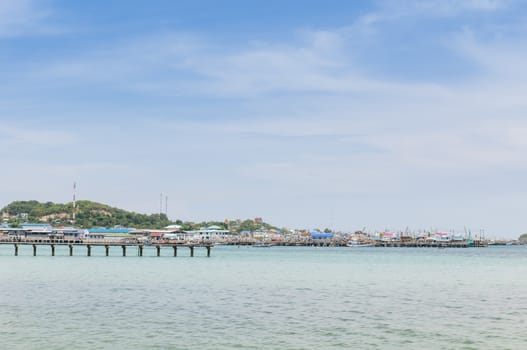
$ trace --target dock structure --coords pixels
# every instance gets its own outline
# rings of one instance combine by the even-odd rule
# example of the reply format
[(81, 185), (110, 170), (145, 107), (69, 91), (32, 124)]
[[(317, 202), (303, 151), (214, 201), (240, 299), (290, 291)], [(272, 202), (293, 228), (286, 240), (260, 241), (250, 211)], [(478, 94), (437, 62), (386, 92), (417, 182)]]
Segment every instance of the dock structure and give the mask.
[[(489, 245), (488, 241), (482, 240), (441, 241), (425, 240), (414, 240), (381, 241), (368, 240), (361, 243), (368, 243), (368, 246), (377, 247), (406, 248), (477, 248), (486, 247)], [(315, 247), (344, 247), (348, 246), (349, 240), (345, 239), (319, 240), (321, 239), (305, 239), (301, 240), (297, 239), (291, 239), (276, 241), (271, 241), (263, 243), (258, 240), (242, 239), (244, 240), (233, 241), (226, 243), (228, 245), (253, 246), (292, 246)]]
[[(14, 256), (19, 255), (19, 245), (31, 245), (33, 249), (33, 256), (37, 255), (37, 246), (48, 246), (53, 257), (57, 246), (67, 246), (69, 250), (69, 256), (73, 256), (74, 250), (78, 251), (78, 247), (84, 247), (87, 256), (92, 256), (92, 247), (104, 247), (105, 256), (110, 256), (110, 248), (122, 250), (122, 256), (126, 256), (136, 249), (138, 256), (144, 256), (146, 247), (153, 251), (153, 255), (162, 257), (161, 250), (172, 247), (174, 257), (178, 256), (178, 248), (188, 248), (189, 256), (194, 257), (194, 248), (206, 248), (206, 257), (210, 257), (212, 247), (219, 242), (203, 241), (196, 242), (190, 241), (175, 241), (165, 240), (149, 242), (139, 241), (120, 241), (99, 239), (85, 240), (78, 239), (72, 240), (37, 238), (0, 238), (0, 245), (14, 245)], [(360, 243), (375, 247), (406, 248), (479, 248), (488, 246), (490, 241), (482, 240), (470, 240), (442, 241), (415, 239), (406, 240), (376, 241), (371, 239)], [(254, 239), (241, 238), (243, 239), (223, 241), (218, 244), (242, 246), (292, 246), (315, 247), (343, 247), (350, 246), (349, 240), (345, 238), (333, 239), (289, 239), (268, 241), (264, 242)]]
[[(104, 247), (105, 252), (105, 256), (109, 256), (110, 248), (121, 248), (123, 257), (127, 257), (127, 248), (137, 248), (137, 256), (142, 257), (144, 252), (145, 244), (141, 243), (119, 242), (85, 242), (78, 240), (73, 241), (61, 240), (25, 240), (11, 239), (9, 240), (1, 240), (0, 245), (14, 245), (14, 255), (18, 257), (20, 246), (32, 246), (32, 256), (37, 256), (37, 247), (49, 247), (51, 256), (55, 256), (57, 246), (63, 246), (68, 247), (69, 256), (74, 256), (74, 247), (83, 249), (88, 257), (92, 256), (92, 247)], [(192, 244), (192, 243), (162, 243), (158, 244), (148, 244), (155, 248), (155, 256), (160, 257), (162, 248), (168, 248), (172, 247), (173, 251), (173, 256), (177, 257), (178, 248), (189, 248), (189, 257), (194, 257), (194, 248), (205, 248), (207, 257), (211, 257), (211, 250), (213, 245), (209, 243)]]
[(460, 241), (447, 241), (443, 242), (439, 241), (413, 241), (399, 241), (377, 242), (374, 244), (378, 247), (396, 247), (419, 248), (464, 248), (475, 247), (473, 248), (487, 247), (489, 242), (485, 241), (479, 240), (470, 241), (466, 240)]

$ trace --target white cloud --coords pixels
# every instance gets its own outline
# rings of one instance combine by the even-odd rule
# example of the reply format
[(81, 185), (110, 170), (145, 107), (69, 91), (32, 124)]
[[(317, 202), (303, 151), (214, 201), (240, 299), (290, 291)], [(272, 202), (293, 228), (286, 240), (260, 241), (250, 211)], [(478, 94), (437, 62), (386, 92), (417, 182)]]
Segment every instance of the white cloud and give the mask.
[(45, 129), (37, 129), (25, 126), (12, 126), (5, 124), (0, 126), (0, 137), (3, 148), (11, 148), (32, 147), (66, 145), (73, 143), (73, 138), (71, 134), (57, 130)]
[[(477, 72), (446, 82), (431, 78), (417, 83), (409, 80), (374, 77), (355, 60), (355, 40), (372, 40), (370, 29), (381, 35), (386, 28), (376, 25), (388, 19), (399, 20), (405, 16), (425, 14), (447, 16), (469, 11), (494, 11), (508, 4), (499, 1), (433, 2), (384, 2), (379, 11), (368, 14), (349, 27), (333, 30), (302, 31), (293, 43), (259, 42), (226, 49), (192, 34), (165, 33), (87, 49), (76, 57), (61, 57), (51, 64), (45, 62), (25, 76), (28, 82), (36, 80), (45, 86), (80, 87), (87, 94), (94, 90), (118, 90), (141, 95), (169, 97), (157, 120), (144, 111), (136, 112), (144, 121), (140, 128), (123, 130), (113, 119), (122, 123), (128, 111), (117, 106), (111, 111), (101, 109), (106, 119), (103, 127), (93, 127), (89, 142), (84, 138), (76, 164), (70, 165), (75, 149), (59, 153), (65, 162), (39, 163), (49, 176), (60, 175), (53, 189), (81, 174), (85, 183), (96, 180), (101, 186), (85, 185), (95, 200), (105, 196), (110, 184), (122, 203), (133, 203), (140, 212), (143, 201), (152, 196), (154, 211), (159, 190), (186, 198), (173, 206), (197, 216), (228, 216), (224, 212), (249, 209), (237, 207), (234, 201), (202, 211), (202, 197), (228, 197), (243, 202), (249, 192), (260, 199), (250, 206), (283, 218), (287, 214), (272, 202), (278, 199), (292, 203), (310, 195), (326, 198), (320, 203), (340, 201), (364, 215), (373, 216), (378, 205), (392, 206), (398, 200), (421, 202), (423, 193), (451, 197), (453, 202), (467, 202), (464, 181), (501, 170), (525, 172), (524, 156), (527, 152), (527, 128), (525, 122), (527, 75), (525, 69), (527, 55), (521, 33), (505, 40), (498, 31), (491, 41), (472, 27), (454, 36), (449, 47), (471, 66), (478, 66)], [(71, 145), (76, 139), (64, 124), (55, 131), (9, 127), (0, 128), (4, 148)], [(185, 115), (175, 106), (186, 97), (200, 101), (190, 106), (203, 121)], [(300, 218), (317, 215), (317, 206), (312, 207), (292, 213)], [(517, 198), (517, 189), (503, 188), (502, 198)], [(369, 206), (353, 202), (354, 196), (371, 201)], [(395, 217), (398, 209), (384, 208), (385, 215)], [(113, 131), (127, 138), (112, 141)], [(481, 191), (478, 199), (483, 203), (489, 196)], [(372, 198), (382, 198), (386, 203), (373, 203)], [(207, 106), (211, 98), (222, 102)], [(6, 180), (15, 182), (16, 176), (12, 175)], [(175, 103), (171, 96), (183, 97)], [(417, 204), (423, 216), (427, 211)], [(110, 163), (114, 156), (120, 164)], [(28, 184), (32, 177), (25, 174)]]
[(102, 84), (117, 89), (164, 96), (189, 96), (251, 98), (268, 94), (287, 93), (389, 93), (395, 92), (410, 95), (434, 95), (448, 93), (443, 87), (433, 83), (409, 84), (374, 79), (363, 73), (344, 47), (348, 39), (349, 29), (344, 30), (303, 32), (298, 41), (292, 44), (260, 43), (226, 51), (195, 36), (178, 33), (167, 33), (117, 45), (96, 49), (76, 57), (41, 66), (26, 74), (46, 80), (54, 79), (52, 84), (78, 85)]
[[(426, 147), (426, 140), (433, 140), (432, 144), (455, 144), (459, 151), (449, 161), (456, 164), (466, 148), (464, 160), (478, 159), (478, 149), (489, 156), (493, 154), (487, 145), (471, 144), (464, 134), (456, 133), (457, 129), (478, 121), (497, 118), (507, 120), (521, 116), (521, 108), (526, 104), (523, 93), (526, 81), (524, 70), (527, 55), (518, 41), (481, 42), (469, 31), (458, 35), (452, 47), (472, 63), (481, 65), (485, 74), (451, 84), (430, 82), (418, 83), (385, 80), (369, 77), (346, 50), (346, 43), (357, 29), (352, 26), (341, 30), (304, 32), (297, 42), (288, 44), (260, 43), (228, 51), (222, 50), (204, 40), (191, 35), (167, 33), (84, 53), (81, 58), (72, 58), (44, 68), (45, 77), (70, 77), (74, 84), (109, 84), (119, 89), (130, 89), (154, 94), (245, 98), (252, 101), (250, 124), (242, 126), (250, 132), (286, 133), (324, 133), (328, 134), (351, 133), (367, 134), (372, 137), (371, 146), (390, 146), (377, 140), (390, 140), (391, 130), (397, 129), (395, 138), (408, 138), (411, 133), (418, 134), (412, 141), (402, 142), (400, 152), (410, 159), (426, 161), (422, 155), (427, 150), (438, 159), (449, 159), (444, 148), (433, 149)], [(430, 10), (435, 7), (458, 9), (463, 8), (489, 10), (505, 6), (506, 2), (490, 1), (444, 2), (383, 2), (384, 8), (394, 7)], [(509, 159), (499, 151), (494, 158)], [(440, 131), (430, 129), (437, 125), (444, 125)], [(280, 98), (281, 93), (292, 93), (286, 98)], [(398, 129), (410, 128), (408, 135)], [(214, 125), (219, 130), (230, 126)], [(262, 96), (270, 100), (256, 102)], [(467, 122), (460, 126), (459, 120)]]
[(520, 80), (524, 83), (527, 79), (527, 68), (524, 63), (527, 59), (527, 41), (525, 38), (526, 28), (520, 27), (515, 28), (512, 24), (505, 33), (498, 31), (483, 36), (471, 29), (466, 28), (462, 31), (454, 36), (448, 45), (473, 63), (479, 65), (484, 71), (484, 73), (493, 75), (493, 79), (507, 80), (508, 83)]
[(479, 13), (488, 13), (508, 9), (513, 5), (514, 0), (464, 0), (460, 1), (456, 0), (379, 0), (375, 1), (377, 6), (373, 11), (362, 16), (352, 25), (347, 29), (366, 35), (370, 35), (379, 33), (381, 26), (388, 24), (393, 25), (405, 20), (429, 18), (448, 18), (461, 17), (468, 14)]
[(44, 23), (45, 20), (50, 17), (51, 11), (41, 6), (34, 0), (0, 0), (0, 37), (14, 37), (33, 34), (39, 34), (51, 32), (52, 28)]
[(509, 0), (464, 0), (460, 1), (456, 0), (382, 0), (378, 2), (380, 10), (381, 18), (387, 19), (405, 16), (429, 15), (430, 16), (453, 16), (472, 11), (494, 11), (505, 8), (512, 2)]
[(392, 154), (397, 158), (402, 166), (408, 167), (417, 173), (436, 174), (477, 175), (497, 168), (510, 170), (514, 169), (525, 171), (526, 167), (522, 160), (527, 149), (524, 144), (517, 141), (526, 130), (518, 131), (517, 125), (504, 127), (502, 121), (497, 121), (482, 127), (476, 126), (462, 129), (450, 128), (439, 131), (429, 130), (423, 130), (419, 133), (407, 133), (401, 132), (394, 136), (386, 135), (377, 141), (377, 145), (386, 149), (390, 149)]

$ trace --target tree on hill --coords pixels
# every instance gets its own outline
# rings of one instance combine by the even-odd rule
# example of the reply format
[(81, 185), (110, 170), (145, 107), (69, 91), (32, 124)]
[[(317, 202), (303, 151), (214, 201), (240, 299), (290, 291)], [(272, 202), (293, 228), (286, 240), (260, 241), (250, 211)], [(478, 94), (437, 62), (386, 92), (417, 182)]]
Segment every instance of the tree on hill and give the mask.
[[(138, 228), (163, 228), (171, 223), (165, 214), (140, 214), (108, 206), (100, 203), (88, 201), (76, 201), (75, 225), (82, 228), (99, 227), (112, 227), (117, 225)], [(59, 204), (50, 202), (42, 203), (34, 201), (20, 201), (12, 202), (1, 210), (9, 216), (9, 222), (13, 225), (18, 225), (22, 222), (49, 222), (56, 225), (59, 224), (68, 225), (73, 223), (73, 203)]]
[(151, 228), (160, 229), (174, 223), (180, 225), (183, 230), (194, 230), (203, 227), (215, 226), (237, 232), (276, 229), (278, 228), (261, 221), (253, 220), (237, 220), (221, 222), (217, 221), (206, 221), (199, 223), (178, 220), (171, 222), (165, 214), (140, 214), (112, 207), (101, 203), (84, 200), (76, 201), (75, 218), (73, 223), (73, 203), (62, 204), (50, 202), (41, 203), (34, 200), (30, 201), (14, 201), (1, 210), (8, 218), (9, 224), (15, 227), (24, 222), (46, 222), (56, 226), (74, 225), (81, 228), (104, 227), (110, 227), (119, 226), (137, 228)]
[(527, 233), (523, 234), (518, 238), (519, 241), (523, 243), (527, 243)]

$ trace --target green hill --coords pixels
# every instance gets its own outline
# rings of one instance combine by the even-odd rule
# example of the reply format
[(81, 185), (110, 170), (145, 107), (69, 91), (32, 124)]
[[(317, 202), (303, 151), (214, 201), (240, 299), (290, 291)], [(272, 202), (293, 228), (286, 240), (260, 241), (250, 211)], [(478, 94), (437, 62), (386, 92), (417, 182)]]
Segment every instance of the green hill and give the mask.
[[(171, 223), (168, 219), (165, 214), (140, 214), (116, 208), (103, 204), (84, 200), (76, 201), (76, 212), (75, 225), (82, 228), (97, 227), (112, 227), (117, 225), (121, 225), (126, 227), (145, 228), (161, 228)], [(2, 209), (3, 218), (13, 225), (17, 225), (22, 222), (47, 222), (54, 225), (71, 225), (73, 218), (73, 207), (72, 203), (61, 204), (50, 202), (41, 203), (37, 201), (16, 201), (11, 203)]]
[[(197, 223), (189, 222), (184, 222), (180, 220), (170, 221), (165, 214), (143, 214), (132, 212), (95, 202), (80, 199), (76, 204), (75, 226), (83, 228), (102, 227), (113, 227), (118, 225), (126, 227), (158, 229), (173, 224), (180, 224), (184, 230), (188, 230), (215, 225), (225, 229), (239, 232), (244, 231), (267, 230), (277, 228), (266, 223), (254, 220), (233, 220), (229, 222), (210, 221)], [(67, 226), (73, 224), (73, 206), (72, 202), (64, 204), (49, 202), (43, 203), (34, 200), (30, 201), (15, 201), (1, 209), (3, 219), (13, 226), (18, 226), (24, 222), (46, 222), (56, 226)]]

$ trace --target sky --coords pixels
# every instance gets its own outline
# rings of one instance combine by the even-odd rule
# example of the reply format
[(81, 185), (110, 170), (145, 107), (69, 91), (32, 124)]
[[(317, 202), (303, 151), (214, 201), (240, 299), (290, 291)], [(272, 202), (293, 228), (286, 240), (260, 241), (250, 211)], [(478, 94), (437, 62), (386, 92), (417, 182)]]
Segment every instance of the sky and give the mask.
[(420, 1), (272, 0), (116, 0), (112, 1), (24, 0), (0, 0), (0, 207), (16, 200), (36, 200), (62, 203), (71, 202), (73, 182), (77, 182), (77, 199), (91, 200), (132, 211), (148, 214), (166, 210), (170, 219), (189, 221), (259, 218), (278, 227), (341, 230), (444, 230), (484, 232), (487, 237), (514, 238), (527, 231), (525, 204), (527, 190), (527, 2), (511, 0)]

